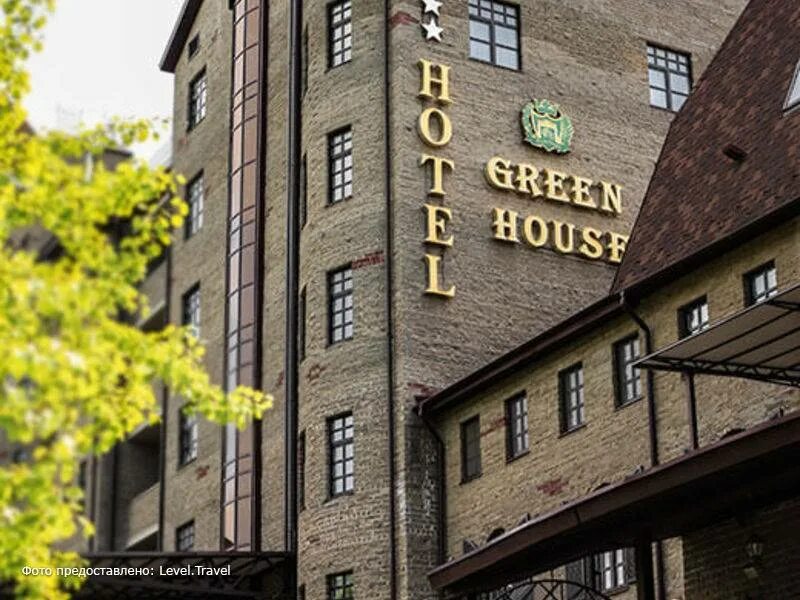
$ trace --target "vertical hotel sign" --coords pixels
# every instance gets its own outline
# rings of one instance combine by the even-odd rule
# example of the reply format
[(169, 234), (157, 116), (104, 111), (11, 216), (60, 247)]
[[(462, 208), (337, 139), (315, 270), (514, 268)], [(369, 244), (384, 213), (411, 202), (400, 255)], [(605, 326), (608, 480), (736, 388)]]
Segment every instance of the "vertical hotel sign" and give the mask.
[(425, 260), (427, 282), (425, 294), (442, 298), (451, 298), (455, 296), (456, 289), (454, 285), (447, 285), (443, 272), (443, 259), (448, 249), (453, 247), (454, 237), (448, 230), (448, 225), (452, 217), (452, 210), (444, 205), (446, 194), (444, 182), (446, 169), (452, 172), (455, 168), (455, 162), (442, 155), (452, 138), (452, 123), (446, 110), (453, 103), (450, 97), (449, 82), (450, 67), (440, 64), (436, 64), (421, 58), (418, 63), (420, 74), (420, 88), (418, 96), (424, 103), (418, 122), (417, 132), (421, 140), (430, 150), (422, 153), (419, 159), (419, 167), (430, 169), (430, 179), (431, 185), (427, 193), (427, 201), (424, 205), (426, 230), (424, 242), (426, 248)]

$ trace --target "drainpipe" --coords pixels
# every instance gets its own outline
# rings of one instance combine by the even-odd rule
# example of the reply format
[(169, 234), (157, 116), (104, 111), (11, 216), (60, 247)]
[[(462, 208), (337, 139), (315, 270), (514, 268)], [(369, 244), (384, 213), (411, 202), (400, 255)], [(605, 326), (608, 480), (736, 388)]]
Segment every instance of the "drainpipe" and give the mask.
[(697, 407), (694, 373), (688, 371), (685, 375), (687, 386), (687, 392), (688, 412), (690, 424), (690, 438), (693, 451), (699, 449), (699, 435), (698, 430)]
[(388, 436), (387, 455), (389, 474), (389, 561), (390, 595), (391, 600), (396, 600), (398, 596), (397, 567), (396, 496), (396, 461), (395, 377), (393, 277), (394, 227), (391, 177), (392, 173), (391, 118), (390, 104), (391, 98), (390, 75), (391, 66), (390, 49), (390, 0), (384, 0), (384, 59), (383, 63), (384, 95), (384, 156), (385, 169), (384, 174), (386, 229), (385, 252), (385, 307), (387, 323), (387, 418)]
[[(658, 437), (654, 374), (651, 369), (647, 369), (646, 374), (647, 397), (648, 403), (648, 423), (651, 463), (653, 467), (659, 465)], [(645, 354), (651, 354), (654, 350), (652, 330), (633, 308), (622, 291), (620, 295), (620, 303), (625, 311), (643, 332), (645, 339)], [(658, 592), (660, 600), (666, 600), (667, 596), (666, 589), (664, 552), (662, 541), (657, 541), (655, 545)]]
[[(164, 547), (166, 491), (166, 460), (169, 390), (166, 385), (162, 385), (161, 424), (160, 434), (159, 471), (158, 525), (157, 550), (164, 552)], [(172, 251), (172, 245), (163, 250), (166, 254), (165, 277), (165, 306), (166, 322), (170, 323), (171, 307), (172, 275), (173, 270)]]

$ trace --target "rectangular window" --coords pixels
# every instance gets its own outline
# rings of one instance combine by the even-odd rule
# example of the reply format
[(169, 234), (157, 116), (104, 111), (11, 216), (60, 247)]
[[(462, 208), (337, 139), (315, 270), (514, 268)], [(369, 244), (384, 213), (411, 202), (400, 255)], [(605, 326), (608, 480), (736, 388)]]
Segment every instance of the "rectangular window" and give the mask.
[(200, 309), (200, 285), (197, 284), (184, 294), (182, 301), (182, 325), (188, 326), (192, 334), (196, 337), (200, 337), (200, 322), (201, 318)]
[(207, 104), (207, 82), (205, 68), (190, 82), (189, 93), (188, 122), (188, 129), (192, 129), (198, 125), (206, 116)]
[(203, 222), (204, 196), (204, 184), (203, 173), (201, 172), (187, 185), (187, 200), (189, 211), (185, 225), (185, 236), (187, 239), (191, 237), (201, 229)]
[(305, 508), (305, 477), (306, 455), (306, 438), (305, 429), (298, 434), (297, 469), (297, 498), (298, 510), (303, 511)]
[(353, 338), (354, 332), (354, 298), (352, 268), (348, 266), (342, 269), (329, 273), (328, 278), (329, 320), (329, 343), (333, 344)]
[(744, 276), (746, 305), (750, 306), (774, 296), (777, 292), (777, 274), (774, 262), (771, 261), (748, 273)]
[(196, 415), (188, 415), (181, 411), (179, 417), (179, 464), (182, 466), (191, 462), (197, 458), (198, 440), (198, 425)]
[(520, 69), (519, 10), (517, 6), (493, 0), (469, 0), (469, 29), (470, 43), (469, 52), (470, 58), (515, 70)]
[(526, 395), (523, 393), (506, 401), (506, 420), (507, 442), (507, 459), (511, 460), (526, 453), (529, 448), (528, 417), (527, 402)]
[(694, 301), (679, 309), (679, 328), (681, 337), (686, 337), (700, 332), (707, 328), (709, 321), (709, 310), (707, 301), (704, 296)]
[(304, 286), (301, 291), (299, 300), (298, 315), (298, 350), (299, 360), (302, 361), (305, 359), (306, 351), (306, 326), (307, 312), (306, 287)]
[(462, 483), (481, 476), (480, 422), (478, 414), (461, 424), (461, 459)]
[(632, 366), (634, 362), (640, 358), (640, 344), (638, 335), (634, 335), (615, 343), (614, 348), (614, 358), (615, 374), (616, 396), (617, 406), (620, 407), (640, 399), (642, 395), (641, 373), (639, 369)]
[(179, 552), (186, 552), (191, 551), (194, 547), (194, 539), (195, 535), (194, 526), (194, 521), (190, 521), (177, 528), (176, 533), (176, 550)]
[(676, 112), (682, 107), (691, 90), (692, 84), (690, 55), (672, 51), (663, 48), (648, 44), (647, 48), (648, 64), (648, 71), (651, 105)]
[(603, 592), (610, 592), (627, 586), (635, 581), (635, 555), (632, 549), (616, 549), (618, 550), (609, 551), (598, 554), (595, 558), (595, 567), (597, 583), (597, 587)]
[(354, 423), (352, 413), (347, 413), (328, 420), (329, 452), (329, 495), (333, 497), (352, 492), (354, 488)]
[(584, 375), (582, 365), (579, 364), (561, 372), (559, 377), (560, 381), (561, 417), (562, 432), (567, 432), (575, 429), (583, 425), (585, 421), (584, 382)]
[(333, 204), (352, 197), (353, 189), (353, 156), (352, 129), (348, 126), (329, 135), (329, 203)]
[(299, 180), (300, 188), (299, 199), (300, 197), (300, 227), (303, 228), (307, 223), (308, 216), (307, 189), (307, 162), (306, 155), (304, 154), (301, 161), (300, 166)]
[(351, 0), (344, 0), (332, 3), (329, 7), (329, 25), (328, 29), (329, 43), (329, 67), (334, 68), (351, 61), (352, 53), (352, 27)]
[(327, 600), (350, 600), (354, 598), (353, 579), (353, 571), (348, 571), (327, 576)]
[(190, 59), (198, 53), (200, 40), (199, 33), (192, 38), (188, 44), (188, 58)]

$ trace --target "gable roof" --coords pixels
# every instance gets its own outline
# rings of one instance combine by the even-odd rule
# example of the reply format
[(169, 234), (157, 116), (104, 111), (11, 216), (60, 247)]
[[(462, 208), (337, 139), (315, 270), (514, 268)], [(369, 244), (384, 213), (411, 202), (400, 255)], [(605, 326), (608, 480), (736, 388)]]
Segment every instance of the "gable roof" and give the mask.
[(160, 68), (163, 72), (174, 73), (175, 69), (196, 17), (202, 5), (203, 0), (184, 0), (178, 19), (171, 34), (169, 41), (160, 61)]
[(710, 246), (750, 229), (757, 223), (797, 205), (800, 198), (800, 110), (785, 111), (784, 107), (800, 56), (800, 3), (783, 0), (751, 0), (670, 129), (626, 251), (612, 287), (612, 292), (641, 285), (647, 280), (674, 270), (677, 265), (707, 252)]

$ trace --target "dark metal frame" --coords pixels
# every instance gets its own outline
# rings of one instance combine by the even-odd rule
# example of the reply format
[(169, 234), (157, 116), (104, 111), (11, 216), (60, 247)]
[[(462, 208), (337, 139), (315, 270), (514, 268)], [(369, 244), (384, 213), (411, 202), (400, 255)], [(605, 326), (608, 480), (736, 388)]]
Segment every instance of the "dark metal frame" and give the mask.
[(643, 397), (643, 374), (641, 369), (634, 367), (634, 379), (638, 379), (639, 393), (631, 398), (627, 398), (627, 386), (629, 382), (624, 372), (628, 365), (624, 358), (624, 349), (626, 345), (635, 342), (639, 342), (639, 346), (637, 354), (630, 363), (632, 367), (641, 356), (641, 341), (638, 333), (634, 333), (623, 338), (614, 343), (612, 348), (615, 396), (615, 403), (616, 408), (621, 408), (638, 401)]
[[(176, 528), (175, 533), (175, 543), (176, 551), (181, 552), (188, 552), (193, 549), (195, 541), (195, 522), (193, 518), (192, 520), (186, 522)], [(187, 532), (190, 532), (191, 540), (191, 544), (187, 547), (181, 547), (182, 542), (186, 540), (182, 539), (188, 537)]]
[[(189, 84), (187, 120), (187, 131), (191, 131), (195, 128), (204, 120), (207, 115), (208, 101), (208, 85), (207, 72), (204, 66), (191, 80)], [(201, 104), (202, 110), (202, 116), (198, 117), (198, 113), (196, 104), (195, 87), (202, 81), (203, 83), (202, 90), (202, 100)]]
[(753, 306), (773, 296), (778, 293), (777, 280), (774, 288), (766, 288), (766, 295), (760, 299), (756, 298), (753, 292), (753, 283), (756, 277), (767, 274), (771, 270), (776, 270), (775, 260), (770, 260), (747, 272), (742, 277), (744, 292), (744, 300), (745, 306)]
[[(348, 264), (328, 272), (326, 284), (327, 306), (328, 310), (327, 333), (328, 345), (334, 345), (344, 342), (353, 338), (355, 334), (355, 287), (354, 276), (352, 266)], [(344, 291), (344, 283), (349, 279), (343, 276), (342, 283), (342, 292), (336, 294), (333, 290), (335, 275), (350, 270), (351, 289)], [(349, 324), (353, 327), (349, 338), (346, 334), (346, 322), (344, 316), (348, 309), (344, 305), (344, 299), (348, 296), (352, 297), (352, 320)], [(338, 312), (342, 312), (342, 338), (338, 340), (334, 339), (334, 330), (338, 327), (334, 325), (334, 315)], [(342, 299), (344, 308), (340, 311), (334, 311), (334, 302), (338, 299)]]
[[(479, 42), (487, 44), (487, 40), (469, 37), (470, 47), (468, 47), (468, 56), (472, 60), (513, 71), (522, 71), (522, 55), (520, 31), (521, 29), (521, 17), (519, 5), (501, 0), (491, 0), (492, 8), (492, 13), (494, 13), (494, 4), (502, 5), (504, 9), (511, 6), (516, 12), (515, 18), (516, 22), (515, 29), (517, 45), (516, 49), (503, 45), (501, 47), (508, 50), (515, 50), (517, 54), (517, 68), (497, 63), (496, 49), (498, 45), (495, 33), (495, 28), (498, 23), (493, 17), (488, 19), (479, 15), (473, 15), (469, 10), (470, 6), (467, 7), (468, 11), (468, 20), (484, 23), (489, 27), (489, 32), (490, 36), (488, 41), (490, 48), (490, 58), (488, 61), (472, 56), (471, 51), (471, 43), (474, 39)], [(509, 26), (504, 22), (499, 25), (507, 27)], [(481, 9), (480, 4), (480, 0), (478, 8), (479, 14)]]
[[(460, 423), (460, 443), (461, 471), (461, 483), (465, 483), (482, 476), (482, 460), (480, 444), (480, 415), (476, 414)], [(471, 474), (467, 472), (468, 458), (468, 443), (466, 434), (467, 428), (474, 424), (477, 425), (478, 432), (477, 436), (478, 452), (478, 467), (476, 472)]]
[[(583, 362), (578, 362), (560, 371), (558, 375), (559, 391), (559, 400), (560, 430), (562, 434), (567, 433), (580, 428), (586, 424), (585, 374), (583, 371)], [(570, 399), (570, 391), (567, 379), (574, 372), (579, 373), (582, 380), (576, 390), (580, 396), (580, 401), (579, 408), (582, 415), (579, 423), (569, 426), (568, 412), (571, 412)]]
[[(648, 92), (654, 88), (649, 80), (649, 72), (651, 68), (655, 70), (663, 72), (665, 76), (665, 90), (660, 90), (666, 94), (667, 106), (663, 107), (650, 103), (652, 107), (672, 112), (677, 112), (681, 109), (673, 106), (671, 95), (674, 93), (683, 94), (680, 92), (673, 92), (670, 80), (670, 74), (685, 75), (689, 81), (689, 90), (686, 95), (684, 101), (690, 96), (694, 86), (694, 82), (691, 53), (667, 47), (655, 43), (647, 42), (648, 76)], [(668, 67), (663, 67), (650, 63), (650, 55), (649, 51), (652, 47), (655, 53), (659, 50), (679, 56), (684, 56), (687, 60), (687, 73), (676, 72)], [(668, 55), (665, 60), (669, 61)]]
[[(703, 331), (709, 327), (710, 321), (710, 312), (707, 297), (707, 295), (702, 295), (680, 307), (677, 312), (679, 335), (681, 339), (690, 337), (690, 336)], [(692, 331), (687, 325), (687, 316), (695, 309), (706, 305), (706, 312), (709, 313), (709, 319), (701, 323), (699, 329)]]
[[(327, 432), (328, 474), (327, 478), (328, 484), (328, 498), (333, 498), (354, 493), (355, 487), (355, 419), (352, 411), (347, 411), (333, 416), (327, 419)], [(334, 459), (334, 450), (339, 447), (343, 448), (343, 458), (341, 462), (343, 466), (342, 477), (342, 491), (336, 491), (334, 485), (336, 478), (334, 472), (334, 465), (337, 464)], [(353, 472), (352, 476), (353, 480), (353, 486), (348, 490), (346, 484), (347, 474), (345, 468), (347, 462), (346, 451), (347, 445), (352, 445), (353, 449)], [(342, 440), (338, 441), (333, 441), (334, 428), (334, 424), (339, 420), (344, 421), (341, 428), (342, 434)], [(348, 428), (345, 420), (349, 417), (352, 421), (352, 435), (350, 438), (344, 437)]]
[[(352, 159), (354, 155), (354, 146), (353, 129), (351, 125), (347, 125), (329, 133), (327, 146), (328, 158), (328, 205), (334, 205), (352, 198), (353, 194), (354, 180), (354, 167)], [(335, 176), (337, 173), (335, 165), (338, 160), (342, 160), (342, 167), (338, 172), (342, 177), (342, 183), (338, 187), (335, 183)], [(342, 195), (340, 199), (335, 199), (335, 190), (341, 187)], [(345, 166), (344, 162), (348, 154), (351, 158), (351, 164), (349, 168)], [(347, 196), (345, 189), (349, 182), (351, 189), (350, 194)], [(348, 170), (350, 173), (350, 180), (345, 182), (345, 174)], [(349, 141), (350, 145), (349, 150), (344, 148), (345, 144)], [(335, 151), (336, 146), (341, 146), (341, 151)], [(340, 137), (342, 138), (340, 142), (335, 141)]]
[[(506, 431), (506, 457), (507, 461), (513, 460), (529, 452), (530, 446), (527, 397), (524, 391), (511, 397), (505, 401)], [(524, 440), (528, 438), (524, 445), (524, 448), (517, 449), (514, 442), (521, 437)], [(524, 428), (520, 437), (515, 430), (516, 424), (521, 422)], [(523, 402), (524, 412), (517, 412), (515, 408), (521, 400)]]
[[(331, 69), (342, 66), (352, 61), (353, 47), (353, 42), (352, 15), (353, 5), (352, 0), (337, 0), (328, 4), (327, 9), (327, 46), (328, 68)], [(349, 4), (350, 16), (346, 19), (343, 18), (341, 22), (334, 24), (334, 12), (340, 5), (344, 5), (345, 3)], [(349, 22), (351, 26), (350, 34), (342, 34), (341, 38), (334, 38), (334, 31), (336, 27), (343, 27)], [(350, 51), (350, 57), (337, 63), (334, 62), (334, 56), (339, 54), (343, 55), (348, 48)], [(333, 49), (335, 42), (342, 39), (342, 51), (336, 54)], [(345, 47), (344, 40), (349, 38), (350, 45)]]
[(610, 600), (608, 596), (596, 590), (581, 583), (558, 579), (532, 579), (525, 581), (519, 582), (505, 586), (501, 589), (491, 592), (468, 596), (468, 600), (599, 600)]
[[(329, 600), (334, 600), (354, 598), (353, 570), (334, 573), (326, 576), (326, 598)], [(340, 579), (343, 583), (340, 587), (338, 584)], [(349, 591), (349, 595), (345, 596), (344, 593)], [(342, 592), (341, 596), (338, 592)]]

